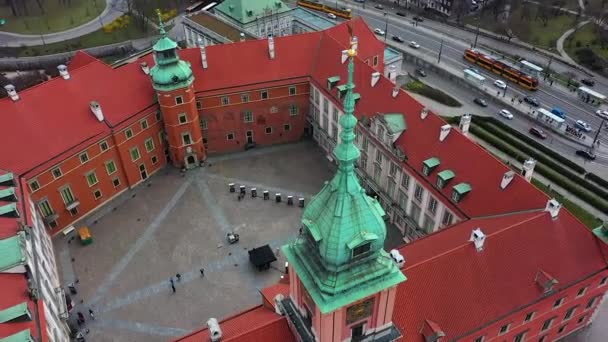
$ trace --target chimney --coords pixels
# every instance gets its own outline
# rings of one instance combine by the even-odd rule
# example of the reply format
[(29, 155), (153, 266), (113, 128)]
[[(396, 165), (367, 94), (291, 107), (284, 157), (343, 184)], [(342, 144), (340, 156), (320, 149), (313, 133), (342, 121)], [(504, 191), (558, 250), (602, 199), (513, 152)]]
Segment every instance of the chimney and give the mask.
[(371, 75), (371, 86), (374, 87), (378, 82), (381, 76), (382, 75), (378, 72), (373, 72)]
[(274, 59), (275, 57), (275, 51), (274, 38), (271, 36), (269, 36), (268, 39), (268, 46), (270, 59)]
[(449, 134), (451, 130), (451, 125), (447, 124), (446, 124), (442, 126), (441, 127), (439, 139), (441, 143), (442, 142), (446, 139)]
[(59, 71), (60, 76), (61, 76), (66, 80), (70, 79), (70, 75), (69, 73), (66, 65), (65, 65), (62, 64), (57, 67)]
[(245, 35), (244, 33), (240, 33), (240, 42), (244, 42), (245, 40)]
[(397, 71), (395, 65), (390, 65), (389, 70), (389, 77), (390, 81), (394, 84), (396, 84)]
[(341, 63), (345, 63), (347, 61), (348, 57), (348, 50), (343, 50), (342, 52), (341, 59)]
[(503, 190), (510, 184), (514, 177), (515, 173), (515, 172), (511, 170), (504, 173), (500, 186)]
[(221, 340), (222, 336), (222, 332), (219, 325), (218, 321), (214, 318), (210, 318), (207, 322), (207, 324), (209, 331), (210, 340), (213, 342), (217, 342)]
[(463, 135), (468, 136), (469, 129), (472, 118), (472, 115), (470, 114), (463, 114), (460, 120), (459, 127)]
[(420, 117), (423, 121), (428, 115), (428, 111), (429, 113), (428, 107), (427, 109), (426, 107), (422, 109), (420, 113)]
[(281, 294), (277, 294), (274, 298), (274, 305), (275, 313), (279, 315), (284, 315), (282, 302), (284, 300), (284, 296)]
[(207, 59), (206, 50), (205, 46), (201, 44), (201, 40), (199, 40), (199, 46), (201, 57), (203, 69), (207, 69), (208, 67)]
[(547, 203), (545, 210), (549, 212), (551, 216), (552, 219), (556, 219), (558, 216), (559, 212), (561, 208), (561, 204), (555, 199), (549, 199)]
[(522, 173), (523, 173), (525, 179), (529, 182), (531, 181), (536, 162), (536, 161), (532, 159), (527, 159), (523, 164), (523, 169)]
[(92, 112), (98, 120), (98, 121), (102, 122), (104, 119), (103, 113), (101, 107), (99, 103), (95, 101), (91, 101), (90, 104), (90, 108)]
[(539, 269), (535, 277), (535, 283), (542, 288), (544, 293), (548, 293), (552, 291), (555, 285), (559, 283), (555, 278), (546, 272), (541, 269)]
[(397, 97), (397, 96), (399, 93), (400, 88), (398, 87), (393, 87), (392, 93), (392, 97), (394, 98)]
[(140, 65), (143, 72), (147, 75), (151, 74), (150, 73), (150, 70), (148, 66), (147, 62), (142, 62)]
[(3, 88), (7, 91), (8, 95), (12, 100), (13, 101), (18, 101), (20, 98), (13, 84), (8, 84)]
[(353, 50), (358, 51), (358, 38), (355, 36), (353, 36), (352, 41), (353, 44), (352, 45)]
[(479, 227), (471, 232), (471, 236), (469, 241), (475, 242), (474, 243), (475, 247), (478, 252), (482, 251), (484, 247), (485, 238), (486, 238), (485, 234), (484, 234)]

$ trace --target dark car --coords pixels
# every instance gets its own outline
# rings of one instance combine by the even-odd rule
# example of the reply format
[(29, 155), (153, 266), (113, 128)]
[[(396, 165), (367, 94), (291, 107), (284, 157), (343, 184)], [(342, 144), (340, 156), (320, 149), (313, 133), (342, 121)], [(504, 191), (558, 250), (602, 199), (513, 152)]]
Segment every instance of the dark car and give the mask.
[(483, 107), (487, 107), (488, 106), (487, 102), (483, 99), (479, 98), (475, 98), (474, 100), (474, 104), (475, 103)]
[(422, 69), (416, 69), (416, 73), (422, 77), (426, 77), (427, 76), (426, 72)]
[(533, 135), (542, 139), (546, 139), (547, 138), (547, 134), (542, 130), (540, 129), (535, 127), (531, 127), (529, 130), (529, 132)]
[(577, 150), (576, 153), (578, 155), (589, 160), (595, 160), (596, 158), (595, 154), (592, 153), (592, 152), (585, 150)]
[(595, 85), (595, 81), (591, 79), (582, 79), (580, 82), (588, 86), (594, 87), (593, 86)]
[(383, 6), (380, 4), (378, 4), (374, 6), (377, 10), (378, 9), (383, 10)]
[(415, 21), (419, 22), (423, 22), (424, 20), (423, 18), (418, 16), (414, 16), (413, 19)]
[(402, 43), (404, 42), (404, 39), (398, 36), (393, 36), (392, 39), (394, 41)]
[(525, 102), (529, 104), (537, 107), (541, 105), (540, 104), (539, 100), (534, 97), (530, 96), (525, 96), (524, 99)]
[(397, 16), (406, 17), (406, 14), (402, 12), (396, 12), (396, 14)]

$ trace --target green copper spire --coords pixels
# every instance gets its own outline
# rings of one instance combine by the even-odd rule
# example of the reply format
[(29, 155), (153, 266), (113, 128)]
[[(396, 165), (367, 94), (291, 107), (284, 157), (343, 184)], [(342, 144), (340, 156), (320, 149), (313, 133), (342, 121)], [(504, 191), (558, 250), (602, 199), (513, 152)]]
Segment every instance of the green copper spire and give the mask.
[(157, 13), (159, 20), (159, 26), (160, 38), (153, 46), (155, 65), (150, 72), (153, 82), (154, 89), (161, 91), (170, 91), (186, 87), (193, 83), (194, 79), (190, 63), (181, 60), (177, 52), (177, 45), (167, 34), (164, 28), (159, 9)]
[(354, 170), (356, 161), (360, 156), (360, 151), (354, 143), (357, 120), (354, 114), (355, 100), (353, 76), (354, 72), (354, 59), (356, 55), (356, 38), (353, 37), (349, 51), (348, 76), (344, 101), (344, 113), (339, 120), (342, 130), (339, 143), (334, 150), (334, 154), (339, 164), (337, 173), (331, 181), (326, 183), (319, 193), (311, 199), (303, 214), (302, 223), (304, 233), (292, 243), (283, 247), (284, 253), (308, 292), (322, 313), (328, 313), (395, 285), (406, 279), (383, 248), (386, 235), (386, 227), (383, 219), (384, 211), (376, 200), (366, 195), (358, 180)]

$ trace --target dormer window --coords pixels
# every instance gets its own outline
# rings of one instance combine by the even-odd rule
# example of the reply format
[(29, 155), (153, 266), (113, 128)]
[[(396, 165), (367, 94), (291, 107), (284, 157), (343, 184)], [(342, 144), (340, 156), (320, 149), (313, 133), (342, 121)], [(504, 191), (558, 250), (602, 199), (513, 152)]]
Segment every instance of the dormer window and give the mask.
[(429, 176), (436, 167), (439, 166), (440, 162), (438, 158), (432, 158), (425, 160), (423, 163), (423, 173), (427, 176)]
[(471, 186), (467, 183), (460, 183), (453, 187), (452, 195), (451, 197), (454, 202), (460, 202), (465, 195), (471, 191)]
[(360, 99), (360, 97), (361, 97), (359, 93), (354, 93), (353, 96), (355, 103), (356, 105)]
[(332, 76), (334, 77), (329, 77), (327, 80), (327, 86), (329, 90), (333, 89), (338, 83), (340, 81), (340, 77), (338, 76)]
[(338, 94), (338, 98), (343, 98), (346, 94), (347, 89), (345, 84), (339, 86), (337, 86)]
[(379, 125), (378, 126), (377, 135), (379, 140), (383, 142), (384, 142), (384, 137), (385, 131), (383, 126)]
[(455, 175), (453, 171), (449, 170), (444, 170), (437, 174), (437, 186), (439, 189), (443, 189), (448, 183), (449, 181), (455, 177)]
[(352, 258), (356, 258), (364, 256), (371, 252), (371, 244), (379, 238), (376, 234), (364, 231), (355, 234), (354, 239), (347, 243), (347, 247), (351, 250)]
[(353, 249), (352, 254), (353, 254), (353, 258), (363, 255), (367, 253), (371, 250), (371, 243), (367, 242), (369, 243), (365, 243)]

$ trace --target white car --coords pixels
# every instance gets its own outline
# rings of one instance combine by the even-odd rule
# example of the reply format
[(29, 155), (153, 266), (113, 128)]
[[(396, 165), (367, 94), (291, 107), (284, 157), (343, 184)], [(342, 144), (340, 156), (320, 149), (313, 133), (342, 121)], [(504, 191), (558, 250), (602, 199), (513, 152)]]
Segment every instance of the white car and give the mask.
[(604, 110), (597, 110), (596, 113), (597, 117), (598, 115), (599, 117), (604, 119), (608, 119), (608, 111)]
[(592, 129), (590, 125), (586, 122), (581, 120), (577, 120), (575, 123), (575, 126), (578, 128), (587, 132), (590, 132)]
[(494, 85), (499, 88), (502, 89), (506, 89), (507, 86), (505, 82), (501, 80), (495, 80)]
[(409, 46), (415, 49), (419, 49), (420, 47), (420, 45), (414, 41), (411, 41), (409, 44)]
[(331, 13), (329, 13), (328, 12), (327, 17), (331, 19), (335, 19), (337, 18), (335, 14)]
[(510, 120), (512, 120), (514, 117), (512, 113), (505, 109), (501, 109), (503, 110), (500, 110), (499, 115), (500, 115)]
[(375, 33), (382, 36), (385, 35), (385, 31), (381, 30), (380, 28), (376, 28), (375, 30), (374, 28), (374, 33)]

